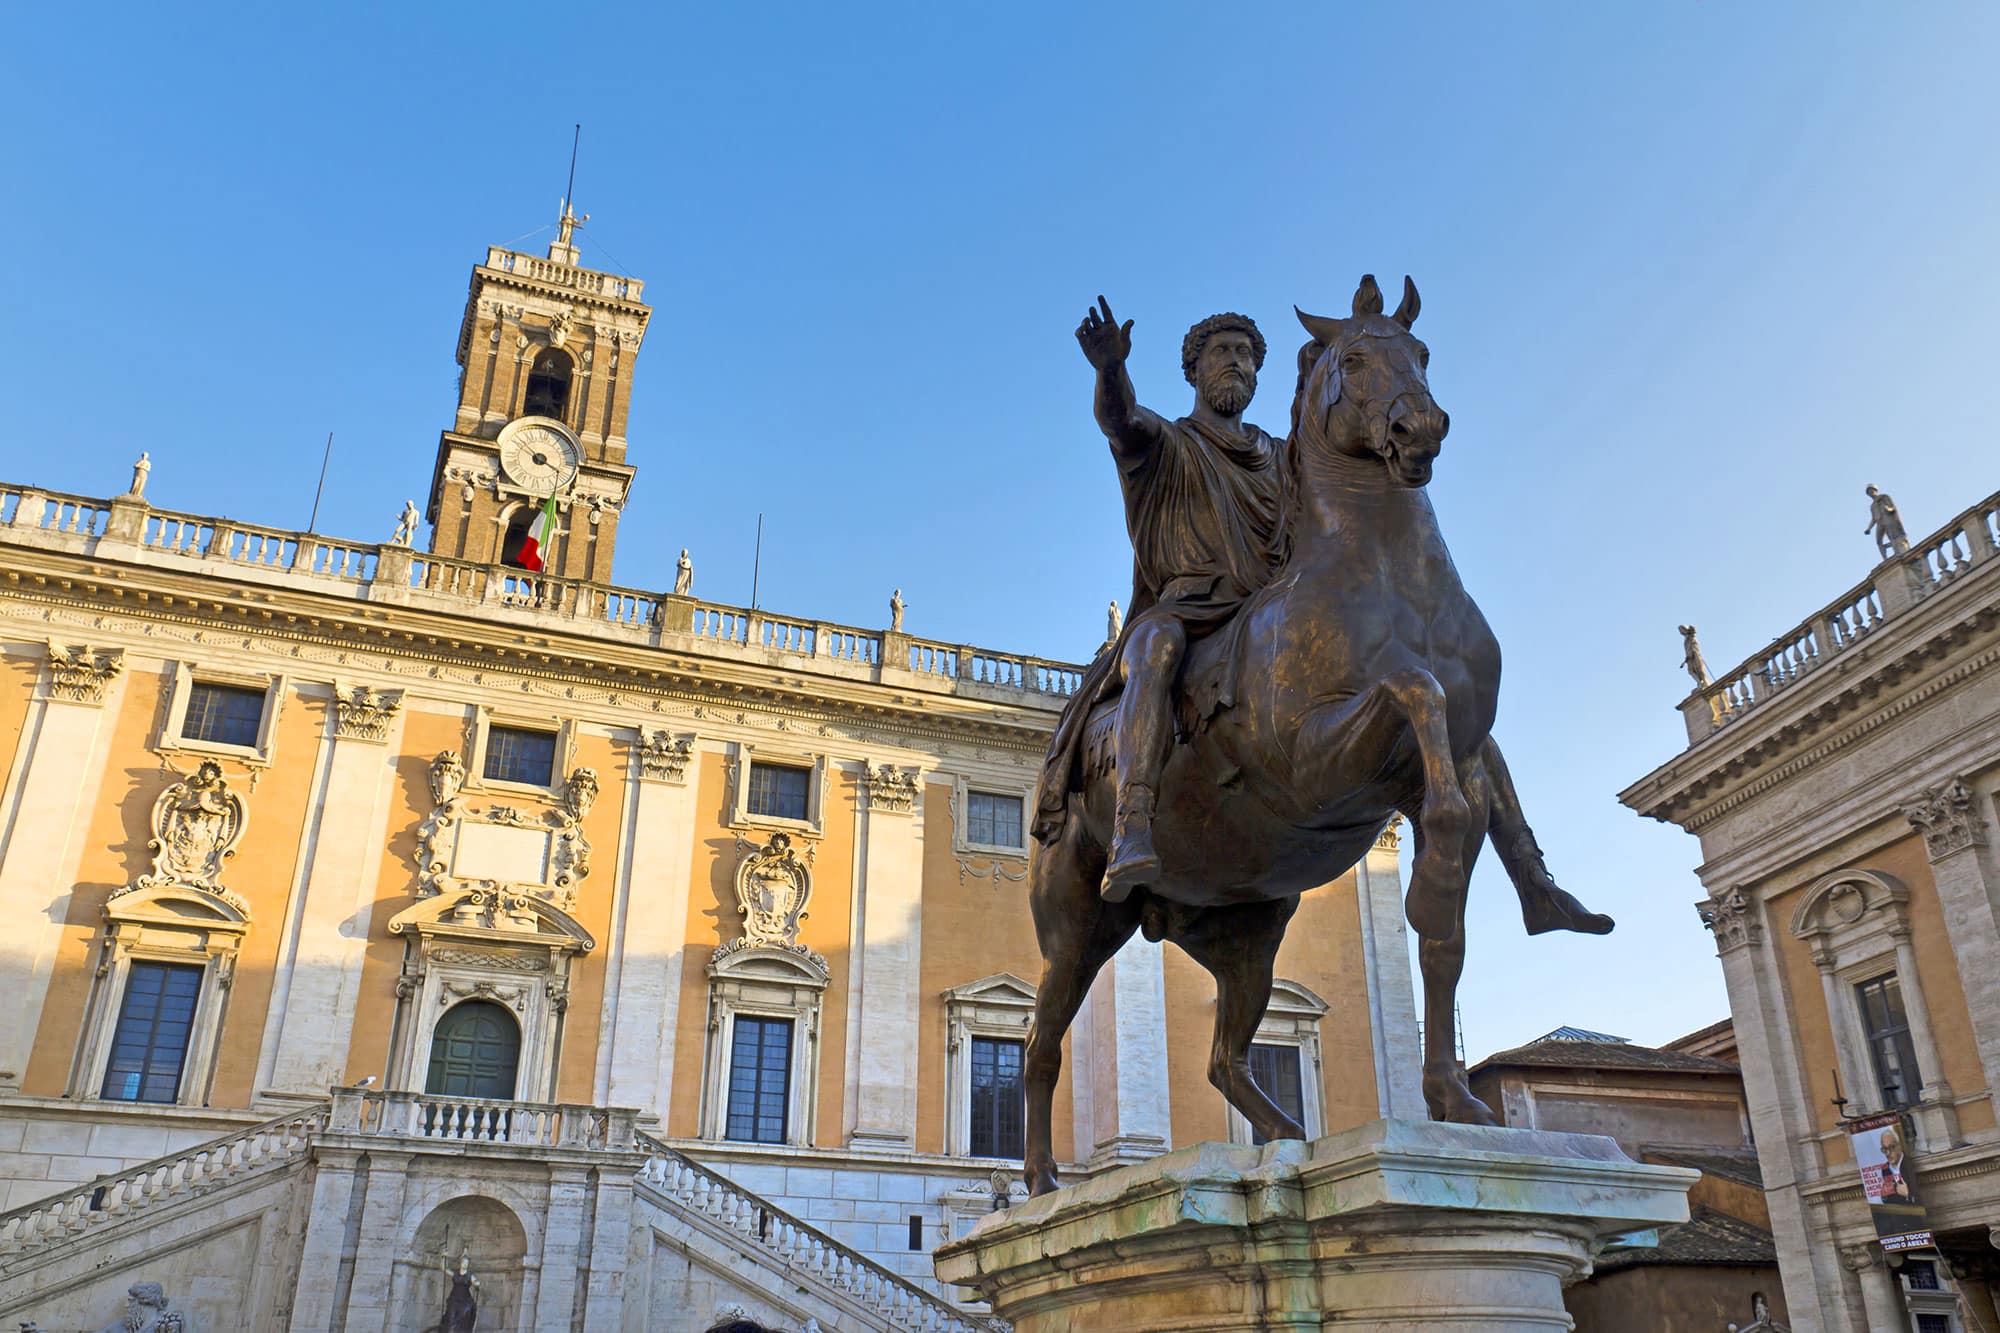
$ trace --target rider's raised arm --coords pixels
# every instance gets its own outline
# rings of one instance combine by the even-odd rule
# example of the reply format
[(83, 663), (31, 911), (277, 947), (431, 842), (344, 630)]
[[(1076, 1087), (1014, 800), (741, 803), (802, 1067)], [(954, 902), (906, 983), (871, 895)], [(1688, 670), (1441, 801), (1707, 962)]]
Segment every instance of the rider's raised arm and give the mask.
[(1096, 308), (1088, 310), (1076, 333), (1081, 349), (1097, 372), (1094, 406), (1095, 414), (1121, 467), (1135, 466), (1149, 457), (1164, 435), (1164, 422), (1155, 414), (1139, 406), (1125, 363), (1130, 350), (1131, 320), (1119, 325), (1102, 295)]

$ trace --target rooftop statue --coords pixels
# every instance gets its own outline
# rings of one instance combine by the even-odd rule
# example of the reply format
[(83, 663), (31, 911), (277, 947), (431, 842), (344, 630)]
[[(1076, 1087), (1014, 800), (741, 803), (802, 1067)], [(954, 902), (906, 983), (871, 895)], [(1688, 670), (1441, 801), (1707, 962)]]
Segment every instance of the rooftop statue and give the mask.
[(1870, 497), (1870, 521), (1863, 530), (1875, 536), (1883, 560), (1908, 552), (1910, 546), (1906, 531), (1896, 504), (1890, 496), (1873, 485), (1868, 485), (1865, 492)]
[(1410, 332), (1420, 303), (1413, 283), (1389, 317), (1373, 276), (1363, 278), (1346, 320), (1305, 315), (1290, 436), (1281, 442), (1243, 420), (1265, 352), (1262, 336), (1244, 316), (1220, 315), (1196, 325), (1183, 344), (1183, 370), (1198, 394), (1194, 412), (1174, 422), (1138, 406), (1125, 366), (1132, 335), (1101, 298), (1076, 332), (1096, 375), (1096, 412), (1119, 472), (1134, 549), (1134, 593), (1122, 632), (1091, 665), (1053, 737), (1037, 800), (1030, 897), (1045, 967), (1026, 1055), (1028, 1129), (1024, 1173), (1034, 1195), (1056, 1188), (1050, 1117), (1063, 1037), (1098, 971), (1135, 932), (1173, 941), (1216, 976), (1218, 996), (1212, 1080), (1264, 1138), (1303, 1138), (1304, 1132), (1250, 1078), (1247, 1051), (1268, 1004), (1276, 952), (1302, 893), (1352, 868), (1399, 813), (1411, 817), (1417, 841), (1405, 913), (1418, 933), (1425, 990), (1424, 1094), (1433, 1119), (1498, 1123), (1467, 1086), (1455, 1055), (1454, 997), (1464, 958), (1463, 922), (1468, 872), (1489, 836), (1518, 893), (1528, 931), (1608, 932), (1613, 926), (1553, 883), (1490, 730), (1496, 713), (1501, 654), (1490, 629), (1459, 581), (1425, 491), (1449, 423), (1426, 387), (1427, 348)]

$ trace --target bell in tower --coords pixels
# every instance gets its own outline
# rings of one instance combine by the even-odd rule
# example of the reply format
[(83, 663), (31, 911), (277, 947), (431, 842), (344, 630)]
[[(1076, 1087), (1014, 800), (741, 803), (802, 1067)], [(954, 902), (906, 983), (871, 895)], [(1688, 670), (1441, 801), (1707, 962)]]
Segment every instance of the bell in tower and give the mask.
[(455, 421), (441, 436), (428, 509), (432, 553), (485, 564), (512, 564), (551, 494), (557, 501), (557, 530), (540, 550), (550, 576), (609, 583), (617, 528), (634, 472), (626, 463), (626, 428), (633, 369), (650, 314), (640, 281), (582, 267), (573, 234), (581, 219), (565, 200), (555, 238), (542, 258), (493, 246), (473, 271), (456, 354), (461, 370)]

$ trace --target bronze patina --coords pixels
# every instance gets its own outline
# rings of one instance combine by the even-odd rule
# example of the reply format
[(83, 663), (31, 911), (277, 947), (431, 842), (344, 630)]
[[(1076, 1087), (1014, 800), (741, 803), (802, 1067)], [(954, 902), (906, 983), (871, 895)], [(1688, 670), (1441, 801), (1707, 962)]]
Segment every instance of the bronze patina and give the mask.
[(1248, 1048), (1269, 1001), (1276, 952), (1302, 893), (1351, 869), (1399, 813), (1412, 819), (1415, 847), (1405, 913), (1418, 934), (1425, 995), (1424, 1093), (1432, 1118), (1491, 1125), (1494, 1114), (1470, 1092), (1456, 1061), (1454, 999), (1463, 961), (1467, 875), (1489, 836), (1518, 893), (1528, 931), (1612, 929), (1552, 881), (1492, 735), (1500, 672), (1499, 645), (1458, 578), (1425, 491), (1449, 424), (1426, 385), (1427, 349), (1410, 332), (1420, 304), (1413, 282), (1391, 316), (1372, 276), (1362, 279), (1349, 319), (1298, 315), (1306, 330), (1288, 440), (1278, 441), (1242, 421), (1264, 350), (1253, 323), (1220, 315), (1191, 329), (1182, 359), (1198, 398), (1193, 414), (1172, 423), (1137, 406), (1125, 365), (1132, 323), (1117, 324), (1102, 297), (1076, 333), (1097, 375), (1096, 412), (1119, 468), (1135, 551), (1133, 615), (1087, 673), (1052, 741), (1038, 796), (1030, 890), (1044, 970), (1026, 1056), (1028, 1126), (1025, 1177), (1036, 1195), (1056, 1187), (1050, 1119), (1063, 1037), (1096, 973), (1136, 931), (1175, 942), (1215, 976), (1219, 996), (1209, 1079), (1265, 1138), (1300, 1138), (1304, 1132), (1250, 1078)]

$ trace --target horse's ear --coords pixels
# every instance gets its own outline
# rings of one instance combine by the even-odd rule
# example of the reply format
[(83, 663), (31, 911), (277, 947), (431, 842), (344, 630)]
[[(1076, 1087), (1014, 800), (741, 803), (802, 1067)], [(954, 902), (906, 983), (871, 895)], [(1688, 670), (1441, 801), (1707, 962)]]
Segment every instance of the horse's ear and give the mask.
[(1368, 315), (1380, 315), (1384, 308), (1384, 299), (1375, 278), (1371, 273), (1363, 276), (1353, 299), (1353, 317), (1358, 318)]
[(1412, 279), (1406, 275), (1402, 300), (1392, 317), (1407, 330), (1412, 326), (1420, 311), (1420, 299), (1418, 291)]
[(1331, 346), (1341, 331), (1341, 321), (1335, 319), (1308, 314), (1295, 306), (1295, 313), (1300, 323), (1313, 337), (1316, 342), (1324, 346)]

